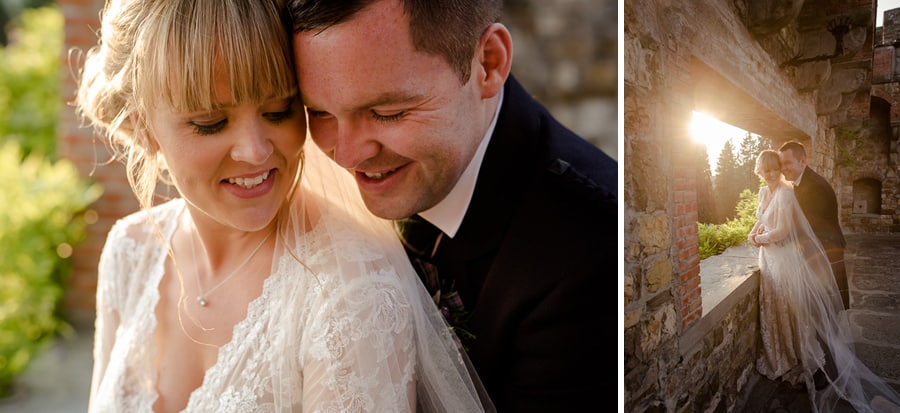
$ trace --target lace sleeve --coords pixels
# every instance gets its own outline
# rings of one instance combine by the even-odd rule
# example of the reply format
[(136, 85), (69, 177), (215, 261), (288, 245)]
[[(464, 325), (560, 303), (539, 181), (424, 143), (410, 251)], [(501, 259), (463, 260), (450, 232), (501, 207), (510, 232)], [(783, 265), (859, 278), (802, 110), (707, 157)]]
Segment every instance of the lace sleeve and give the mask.
[(769, 206), (771, 213), (770, 225), (761, 233), (756, 236), (756, 241), (762, 244), (775, 243), (784, 240), (789, 234), (791, 222), (790, 216), (791, 212), (790, 204), (788, 199), (793, 197), (793, 193), (783, 188), (779, 188), (773, 196)]
[(397, 284), (391, 281), (394, 277), (364, 277), (352, 281), (338, 293), (323, 301), (315, 321), (310, 326), (309, 351), (303, 356), (303, 389), (304, 411), (319, 412), (353, 411), (362, 412), (415, 411), (415, 350), (412, 327), (409, 317), (409, 303)]
[[(95, 396), (103, 378), (115, 340), (115, 334), (120, 321), (119, 314), (121, 290), (118, 285), (118, 275), (122, 273), (121, 269), (125, 243), (120, 241), (126, 236), (121, 220), (110, 230), (98, 264), (98, 283), (96, 299), (95, 333), (93, 351), (93, 366), (90, 399), (92, 405), (95, 400)], [(88, 411), (94, 411), (90, 407)]]

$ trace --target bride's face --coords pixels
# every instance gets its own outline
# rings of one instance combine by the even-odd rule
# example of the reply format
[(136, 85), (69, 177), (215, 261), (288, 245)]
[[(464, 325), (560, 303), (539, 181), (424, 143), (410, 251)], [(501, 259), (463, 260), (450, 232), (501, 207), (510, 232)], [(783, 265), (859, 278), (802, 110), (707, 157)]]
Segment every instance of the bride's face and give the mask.
[(763, 170), (761, 174), (762, 178), (766, 181), (769, 186), (773, 188), (779, 182), (781, 175), (780, 168), (776, 167), (768, 166)]
[(208, 216), (220, 224), (246, 231), (256, 231), (268, 226), (284, 203), (296, 179), (306, 126), (302, 105), (297, 96), (267, 98), (260, 102), (232, 103), (230, 84), (223, 79), (218, 79), (214, 109), (194, 112), (182, 112), (161, 103), (148, 111), (149, 124), (154, 132), (153, 137), (162, 154), (179, 194), (193, 207), (203, 212), (192, 211), (192, 217)]

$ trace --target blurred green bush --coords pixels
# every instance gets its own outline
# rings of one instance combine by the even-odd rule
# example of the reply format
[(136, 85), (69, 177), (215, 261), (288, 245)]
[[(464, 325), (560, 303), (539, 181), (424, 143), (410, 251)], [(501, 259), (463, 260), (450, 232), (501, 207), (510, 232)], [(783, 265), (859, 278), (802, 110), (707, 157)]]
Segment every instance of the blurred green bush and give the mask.
[(724, 252), (727, 248), (745, 243), (748, 235), (756, 222), (756, 211), (758, 203), (758, 195), (745, 188), (739, 196), (739, 201), (735, 209), (736, 213), (735, 218), (728, 220), (722, 224), (710, 224), (698, 223), (699, 253), (701, 260)]
[(10, 34), (10, 44), (0, 50), (0, 246), (0, 379), (0, 398), (9, 393), (14, 378), (60, 334), (70, 330), (60, 304), (69, 269), (69, 259), (73, 246), (84, 240), (88, 223), (96, 219), (87, 209), (102, 194), (101, 186), (82, 179), (72, 162), (56, 158), (56, 133), (61, 105), (60, 88), (63, 18), (56, 7), (23, 10)]
[(56, 132), (61, 104), (61, 67), (63, 35), (63, 16), (54, 6), (34, 9), (25, 9), (12, 24), (9, 37), (10, 44), (0, 50), (0, 140), (17, 142), (26, 154), (36, 152), (54, 158), (56, 151)]

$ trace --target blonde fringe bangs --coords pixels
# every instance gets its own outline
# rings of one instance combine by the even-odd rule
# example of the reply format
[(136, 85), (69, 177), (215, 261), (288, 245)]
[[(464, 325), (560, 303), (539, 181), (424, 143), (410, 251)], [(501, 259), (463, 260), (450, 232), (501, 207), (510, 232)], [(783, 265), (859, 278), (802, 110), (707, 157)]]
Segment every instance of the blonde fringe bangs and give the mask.
[[(167, 105), (178, 111), (192, 112), (215, 109), (216, 105), (216, 80), (223, 75), (230, 85), (231, 103), (237, 104), (258, 102), (266, 99), (291, 96), (297, 94), (289, 31), (278, 8), (268, 1), (250, 4), (225, 0), (182, 1), (180, 8), (162, 7), (150, 15), (144, 25), (142, 43), (136, 45), (137, 57), (134, 73), (135, 96), (140, 99), (137, 103), (141, 112), (157, 104)], [(260, 89), (260, 84), (272, 86), (267, 89)]]

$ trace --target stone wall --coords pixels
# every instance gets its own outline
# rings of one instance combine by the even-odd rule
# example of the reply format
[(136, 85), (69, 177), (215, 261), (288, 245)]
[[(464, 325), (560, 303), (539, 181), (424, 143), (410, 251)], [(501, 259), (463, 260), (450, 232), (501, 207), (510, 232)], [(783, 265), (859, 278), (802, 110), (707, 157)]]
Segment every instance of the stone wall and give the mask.
[(880, 44), (892, 44), (900, 40), (900, 8), (883, 11), (883, 15), (881, 35), (878, 39)]
[[(514, 42), (513, 72), (520, 80), (562, 123), (603, 149), (615, 158), (618, 152), (616, 135), (617, 129), (617, 15), (616, 2), (611, 0), (507, 0), (503, 20), (512, 31)], [(98, 16), (104, 0), (57, 0), (65, 18), (65, 38), (61, 79), (63, 86), (63, 105), (59, 135), (59, 156), (73, 160), (83, 177), (103, 183), (105, 191), (101, 199), (92, 206), (100, 219), (88, 227), (89, 235), (86, 242), (77, 247), (73, 255), (73, 275), (66, 292), (65, 307), (75, 323), (88, 323), (93, 321), (97, 261), (107, 232), (116, 219), (137, 209), (138, 205), (126, 181), (123, 167), (118, 163), (107, 164), (110, 157), (101, 140), (95, 139), (90, 130), (80, 127), (70, 105), (74, 90), (73, 66), (77, 66), (77, 54), (68, 54), (71, 49), (84, 51), (96, 43), (95, 30), (99, 27)]]
[(614, 158), (618, 157), (617, 151), (618, 31), (618, 11), (616, 1), (610, 0), (505, 0), (503, 21), (511, 30), (514, 43), (513, 73), (561, 122), (602, 149)]
[[(836, 177), (837, 130), (857, 133), (867, 126), (875, 9), (872, 1), (720, 1), (666, 2), (635, 0), (624, 3), (624, 127), (623, 131), (624, 193), (624, 306), (625, 410), (631, 412), (732, 411), (739, 393), (754, 379), (757, 295), (754, 287), (743, 283), (710, 313), (703, 314), (702, 276), (697, 249), (696, 183), (686, 174), (690, 143), (689, 128), (692, 110), (703, 111), (723, 121), (768, 138), (774, 147), (789, 139), (801, 140), (810, 151), (810, 165), (828, 179)], [(829, 22), (847, 20), (849, 28), (839, 54), (835, 38), (827, 29)]]
[(842, 202), (842, 221), (845, 227), (854, 232), (900, 232), (900, 103), (900, 54), (897, 50), (900, 45), (900, 8), (884, 11), (881, 43), (875, 44), (872, 68), (873, 85), (871, 94), (872, 106), (870, 121), (867, 128), (859, 134), (849, 136), (840, 147), (840, 160), (843, 167), (840, 172), (840, 195)]

